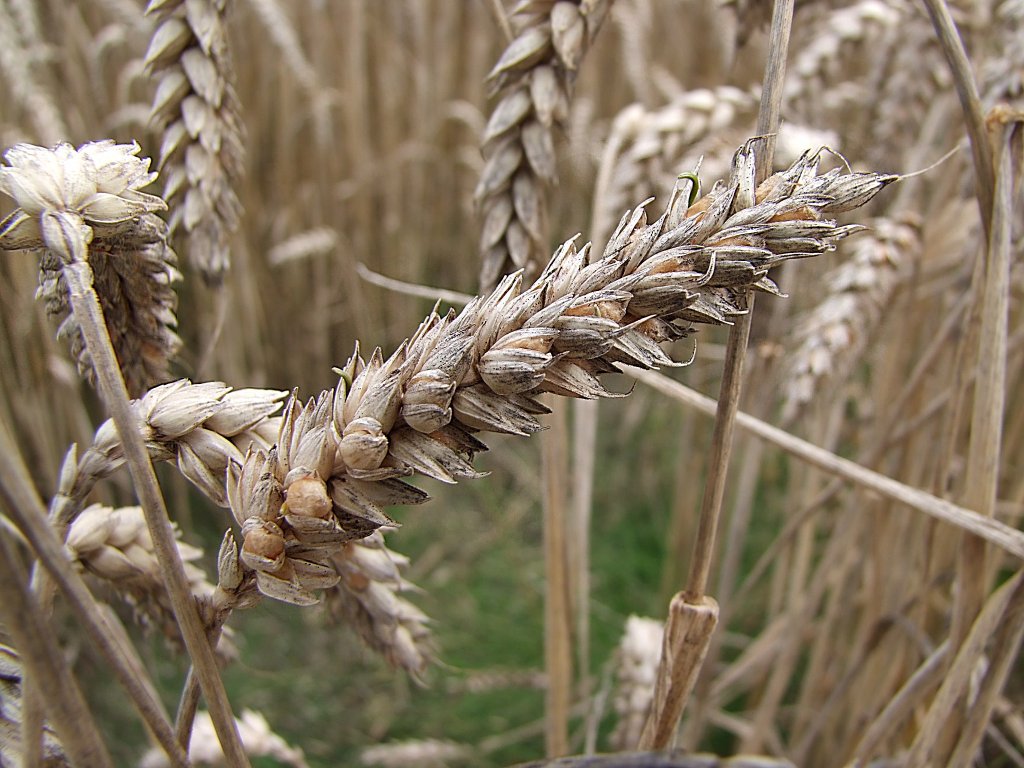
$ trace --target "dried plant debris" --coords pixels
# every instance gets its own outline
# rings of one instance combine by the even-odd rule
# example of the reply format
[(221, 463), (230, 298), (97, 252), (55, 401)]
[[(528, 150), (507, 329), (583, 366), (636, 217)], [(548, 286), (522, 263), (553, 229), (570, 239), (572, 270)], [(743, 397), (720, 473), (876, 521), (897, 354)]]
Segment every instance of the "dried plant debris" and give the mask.
[(610, 0), (522, 0), (512, 10), (511, 21), (515, 36), (487, 77), (491, 95), (498, 96), (482, 140), (485, 163), (476, 192), (483, 223), (481, 242), (482, 263), (480, 282), (483, 291), (492, 288), (502, 275), (524, 268), (528, 281), (537, 277), (548, 253), (544, 193), (556, 180), (554, 137), (556, 127), (565, 124), (572, 88), (581, 60), (592, 43), (608, 11)]
[(226, 0), (151, 0), (146, 11), (158, 19), (145, 60), (157, 83), (151, 119), (162, 133), (159, 164), (164, 176), (164, 195), (172, 210), (170, 221), (172, 232), (182, 231), (189, 259), (209, 285), (219, 285), (230, 265), (229, 237), (237, 227), (242, 210), (235, 188), (243, 172), (244, 148), (238, 101), (235, 91), (224, 20)]
[(176, 255), (167, 244), (165, 223), (154, 213), (167, 208), (162, 199), (140, 191), (157, 177), (149, 171), (149, 160), (137, 157), (139, 145), (117, 145), (112, 140), (84, 144), (77, 149), (61, 142), (51, 150), (22, 143), (4, 153), (8, 165), (0, 168), (0, 190), (14, 198), (19, 207), (0, 223), (0, 250), (32, 249), (41, 253), (38, 297), (44, 301), (47, 313), (59, 323), (58, 336), (67, 340), (80, 373), (94, 384), (95, 374), (78, 321), (72, 312), (62, 267), (72, 258), (64, 240), (67, 236), (80, 237), (88, 247), (88, 259), (112, 343), (130, 394), (137, 397), (151, 385), (169, 379), (169, 363), (182, 343), (175, 332), (177, 296), (172, 285), (179, 279)]
[(386, 359), (378, 348), (365, 359), (357, 351), (341, 371), (338, 385), (303, 403), (294, 395), (286, 406), (275, 448), (252, 447), (242, 463), (230, 462), (227, 500), (242, 531), (241, 561), (254, 573), (260, 590), (268, 596), (302, 605), (316, 602), (315, 591), (334, 586), (339, 577), (330, 560), (348, 544), (391, 524), (385, 506), (421, 503), (428, 497), (405, 479), (418, 473), (447, 483), (480, 476), (472, 457), (486, 448), (477, 435), (483, 431), (528, 435), (541, 429), (537, 416), (546, 410), (536, 399), (544, 392), (585, 399), (612, 396), (599, 379), (622, 364), (648, 368), (674, 364), (659, 344), (691, 334), (695, 323), (721, 324), (744, 311), (747, 290), (778, 292), (767, 270), (782, 260), (827, 252), (860, 227), (839, 224), (829, 216), (861, 206), (897, 177), (872, 173), (818, 172), (818, 153), (808, 153), (755, 188), (754, 147), (749, 143), (736, 153), (731, 178), (691, 205), (680, 187), (662, 218), (648, 225), (643, 207), (626, 214), (600, 257), (567, 241), (533, 285), (525, 287), (521, 272), (504, 278), (491, 293), (473, 300), (461, 313), (430, 314), (407, 342)]

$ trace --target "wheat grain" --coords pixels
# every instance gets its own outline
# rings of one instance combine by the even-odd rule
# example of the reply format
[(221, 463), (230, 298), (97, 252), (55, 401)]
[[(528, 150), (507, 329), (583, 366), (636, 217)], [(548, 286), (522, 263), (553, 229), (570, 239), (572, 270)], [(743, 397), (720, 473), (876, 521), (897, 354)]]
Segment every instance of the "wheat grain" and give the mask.
[(531, 0), (517, 4), (511, 18), (515, 36), (487, 78), (491, 93), (499, 96), (482, 138), (485, 163), (476, 192), (484, 225), (480, 245), (482, 256), (480, 284), (484, 290), (491, 289), (502, 275), (523, 268), (529, 282), (539, 273), (547, 252), (544, 194), (556, 179), (553, 130), (566, 121), (572, 88), (579, 65), (607, 14), (610, 0)]
[(146, 11), (158, 19), (145, 61), (158, 82), (152, 109), (152, 121), (162, 132), (159, 166), (164, 174), (164, 198), (172, 205), (171, 231), (184, 230), (188, 257), (208, 284), (219, 285), (230, 265), (229, 238), (237, 227), (242, 208), (234, 189), (243, 172), (244, 146), (237, 97), (234, 90), (226, 31), (224, 27), (225, 0), (151, 0)]

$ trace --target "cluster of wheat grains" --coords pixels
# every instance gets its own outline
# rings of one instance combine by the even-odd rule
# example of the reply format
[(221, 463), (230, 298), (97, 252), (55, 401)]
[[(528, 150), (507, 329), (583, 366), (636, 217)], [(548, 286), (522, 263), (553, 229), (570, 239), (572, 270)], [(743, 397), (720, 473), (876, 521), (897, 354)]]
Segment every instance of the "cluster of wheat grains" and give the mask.
[[(684, 220), (690, 189), (730, 175), (732, 150), (753, 132), (771, 4), (706, 0), (518, 3), (205, 1), (138, 3), (131, 0), (0, 2), (1, 144), (77, 145), (108, 136), (158, 158), (179, 233), (182, 265), (167, 244), (158, 203), (128, 227), (108, 221), (111, 188), (51, 176), (26, 214), (6, 220), (7, 245), (54, 245), (39, 259), (11, 253), (0, 261), (0, 413), (71, 564), (102, 597), (117, 592), (182, 648), (171, 592), (149, 578), (161, 545), (177, 551), (186, 589), (212, 637), (231, 629), (245, 664), (227, 672), (235, 705), (254, 703), (317, 765), (356, 759), (352, 747), (395, 744), (365, 759), (502, 763), (535, 755), (540, 709), (517, 688), (459, 691), (459, 706), (481, 714), (452, 726), (444, 693), (405, 691), (342, 633), (271, 611), (238, 611), (267, 595), (305, 604), (323, 594), (324, 613), (416, 679), (445, 647), (472, 650), (432, 675), (447, 678), (521, 664), (511, 678), (537, 678), (538, 659), (519, 653), (541, 590), (533, 502), (541, 495), (533, 455), (500, 435), (475, 462), (483, 431), (531, 433), (541, 424), (537, 392), (600, 396), (607, 368), (627, 361), (662, 366), (691, 354), (686, 340), (661, 353), (655, 345), (706, 319), (685, 383), (716, 393), (725, 327), (766, 267), (791, 300), (757, 302), (743, 408), (808, 440), (792, 445), (775, 432), (740, 438), (712, 586), (722, 615), (679, 733), (687, 749), (771, 753), (805, 766), (897, 761), (909, 765), (1015, 764), (1024, 752), (1019, 673), (1020, 592), (1013, 536), (1024, 511), (1020, 264), (1004, 279), (1006, 255), (1020, 252), (998, 208), (993, 159), (972, 160), (956, 89), (976, 79), (975, 118), (1021, 97), (1020, 2), (799, 2), (783, 96), (783, 124), (815, 130), (855, 168), (918, 172), (960, 145), (960, 153), (873, 201), (854, 220), (870, 225), (832, 258), (785, 262), (754, 249), (808, 251), (824, 222), (724, 201), (733, 185), (745, 196), (744, 168), (689, 213), (716, 202), (728, 228), (661, 241)], [(576, 680), (566, 713), (587, 726), (571, 745), (634, 749), (643, 707), (633, 660), (612, 694), (594, 676), (629, 613), (662, 614), (688, 563), (711, 434), (699, 411), (640, 386), (599, 421), (592, 527), (593, 600), (573, 584)], [(134, 462), (77, 373), (97, 370), (67, 289), (68, 215), (90, 225), (87, 253), (108, 331), (132, 400), (128, 410), (180, 529), (168, 539), (143, 533), (121, 468)], [(23, 687), (19, 660), (0, 667), (0, 755), (87, 748), (88, 736), (66, 727), (73, 702), (43, 723), (36, 680), (62, 680), (62, 659), (39, 648)], [(467, 290), (522, 265), (537, 274), (508, 280), (461, 313), (437, 310), (409, 337), (428, 306), (359, 281), (360, 266), (394, 278)], [(217, 348), (201, 359), (215, 319), (191, 259), (206, 253), (228, 309)], [(453, 489), (431, 487), (434, 508), (396, 515), (384, 507), (424, 499), (410, 471), (448, 482), (484, 469), (492, 478)], [(137, 758), (143, 729), (100, 706), (99, 731), (132, 730), (109, 740), (118, 764)], [(973, 529), (1011, 537), (987, 548), (932, 514), (945, 503), (990, 517)], [(972, 139), (1000, 159), (1001, 134), (1015, 118), (1003, 108)], [(43, 611), (73, 583), (37, 567), (34, 589)], [(597, 249), (559, 248), (555, 267), (541, 269), (555, 246), (583, 229)], [(814, 456), (807, 442), (852, 457), (870, 476)], [(668, 219), (619, 218), (651, 194)], [(4, 495), (29, 505), (12, 464), (4, 463)], [(358, 337), (398, 352), (356, 354), (332, 377)], [(25, 556), (24, 537), (5, 512), (0, 537)], [(964, 40), (974, 74), (946, 62), (957, 38)], [(143, 718), (159, 741), (176, 725), (153, 711)], [(689, 302), (666, 327), (652, 318), (670, 301)], [(944, 41), (935, 33), (946, 9), (960, 30)], [(30, 223), (60, 199), (48, 234)], [(235, 722), (217, 708), (196, 730)], [(77, 602), (54, 602), (56, 624)], [(624, 718), (615, 730), (600, 714), (614, 710)], [(252, 676), (278, 686), (253, 693)], [(241, 206), (248, 220), (227, 238)], [(81, 672), (102, 655), (87, 649)]]

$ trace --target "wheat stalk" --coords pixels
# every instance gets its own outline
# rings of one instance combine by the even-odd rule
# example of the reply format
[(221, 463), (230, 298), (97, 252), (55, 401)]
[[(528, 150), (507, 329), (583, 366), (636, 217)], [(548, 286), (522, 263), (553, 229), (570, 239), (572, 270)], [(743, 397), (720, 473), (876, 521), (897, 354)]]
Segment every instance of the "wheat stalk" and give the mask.
[(230, 265), (229, 238), (237, 227), (242, 208), (234, 189), (243, 174), (244, 145), (237, 97), (235, 93), (224, 19), (226, 0), (202, 0), (193, 3), (180, 0), (151, 0), (146, 11), (159, 19), (144, 60), (158, 82), (152, 108), (152, 121), (162, 132), (159, 165), (164, 175), (164, 196), (172, 210), (170, 225), (172, 232), (183, 229), (188, 257), (208, 284), (219, 285)]
[(573, 83), (579, 66), (607, 14), (610, 0), (530, 0), (517, 4), (510, 19), (515, 36), (487, 77), (491, 94), (499, 97), (486, 127), (482, 141), (485, 164), (475, 193), (484, 223), (480, 245), (482, 256), (480, 284), (484, 290), (492, 288), (502, 275), (523, 268), (529, 282), (540, 273), (547, 251), (544, 194), (557, 178), (554, 149), (554, 130), (565, 122)]

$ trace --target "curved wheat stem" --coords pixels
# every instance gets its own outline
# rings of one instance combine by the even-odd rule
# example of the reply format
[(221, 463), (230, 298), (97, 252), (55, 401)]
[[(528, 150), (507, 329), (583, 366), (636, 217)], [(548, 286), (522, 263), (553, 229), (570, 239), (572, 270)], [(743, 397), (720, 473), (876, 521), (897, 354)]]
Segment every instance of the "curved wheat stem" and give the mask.
[(544, 200), (545, 191), (556, 179), (553, 131), (567, 119), (570, 96), (578, 67), (606, 16), (610, 0), (531, 0), (517, 4), (511, 20), (515, 36), (487, 78), (490, 91), (499, 97), (486, 128), (482, 141), (485, 164), (476, 192), (484, 225), (480, 245), (482, 256), (480, 283), (483, 289), (491, 289), (502, 275), (523, 268), (529, 281), (538, 275), (548, 252)]
[(226, 0), (151, 0), (146, 12), (159, 18), (145, 60), (158, 83), (152, 110), (152, 121), (162, 132), (159, 166), (164, 174), (164, 196), (172, 210), (170, 224), (172, 231), (183, 230), (188, 256), (208, 284), (217, 285), (230, 266), (228, 239), (237, 227), (242, 208), (234, 189), (243, 174), (244, 149), (237, 97), (235, 93), (224, 20)]

